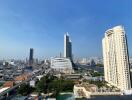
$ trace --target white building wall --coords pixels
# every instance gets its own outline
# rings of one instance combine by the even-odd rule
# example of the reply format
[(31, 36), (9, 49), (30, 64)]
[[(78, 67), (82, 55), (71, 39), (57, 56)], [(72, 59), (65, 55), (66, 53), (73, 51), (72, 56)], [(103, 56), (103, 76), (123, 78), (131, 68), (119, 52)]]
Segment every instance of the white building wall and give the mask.
[(121, 89), (122, 90), (129, 90), (131, 87), (129, 66), (128, 54), (127, 49), (128, 51), (126, 37), (124, 29), (122, 26), (117, 26), (112, 29), (107, 30), (105, 34), (105, 36), (102, 41), (103, 47), (103, 52), (104, 68), (105, 80), (112, 85), (113, 85)]
[(72, 67), (72, 63), (71, 63), (70, 59), (66, 58), (51, 58), (51, 68), (62, 72), (66, 72), (67, 74), (67, 72), (72, 73), (73, 71)]

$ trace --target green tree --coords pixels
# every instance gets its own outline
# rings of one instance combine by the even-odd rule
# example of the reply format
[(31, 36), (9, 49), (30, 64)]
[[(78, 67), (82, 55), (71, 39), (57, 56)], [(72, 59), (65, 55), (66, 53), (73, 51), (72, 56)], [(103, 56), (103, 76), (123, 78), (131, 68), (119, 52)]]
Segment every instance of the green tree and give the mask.
[(24, 96), (27, 95), (32, 92), (32, 88), (28, 85), (30, 84), (24, 84), (20, 85), (20, 86), (18, 90), (17, 89), (18, 94), (20, 94)]
[(40, 81), (37, 83), (36, 88), (38, 92), (42, 92), (46, 93), (46, 77), (42, 77)]
[(59, 79), (55, 77), (50, 75), (45, 75), (47, 76), (42, 77), (40, 81), (38, 82), (36, 86), (36, 90), (39, 92), (50, 93), (52, 92), (54, 95), (55, 97), (58, 93), (63, 92), (68, 92), (66, 91), (71, 92), (73, 90), (74, 82), (71, 80), (66, 80), (61, 78)]
[(104, 65), (102, 64), (96, 64), (96, 66), (100, 67), (104, 67)]
[(66, 91), (71, 92), (73, 89), (74, 84), (72, 80), (63, 80), (61, 84), (61, 87), (63, 92), (68, 92)]

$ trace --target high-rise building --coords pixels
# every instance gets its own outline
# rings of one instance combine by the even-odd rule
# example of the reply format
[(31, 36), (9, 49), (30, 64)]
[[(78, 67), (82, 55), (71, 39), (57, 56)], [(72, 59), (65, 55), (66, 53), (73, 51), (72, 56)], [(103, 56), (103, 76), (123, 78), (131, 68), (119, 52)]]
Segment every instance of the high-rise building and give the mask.
[(66, 58), (70, 58), (68, 59), (72, 60), (72, 43), (69, 36), (68, 31), (64, 36), (64, 57)]
[(131, 89), (130, 72), (128, 49), (127, 43), (127, 39), (124, 28), (121, 26), (117, 26), (113, 28), (108, 30), (105, 32), (105, 36), (102, 41), (103, 47), (103, 55), (104, 65), (104, 69), (105, 81), (106, 81), (110, 84), (117, 87), (121, 90), (129, 90)]
[(30, 48), (29, 61), (29, 65), (32, 66), (34, 60), (33, 57), (33, 50), (34, 52), (33, 48)]

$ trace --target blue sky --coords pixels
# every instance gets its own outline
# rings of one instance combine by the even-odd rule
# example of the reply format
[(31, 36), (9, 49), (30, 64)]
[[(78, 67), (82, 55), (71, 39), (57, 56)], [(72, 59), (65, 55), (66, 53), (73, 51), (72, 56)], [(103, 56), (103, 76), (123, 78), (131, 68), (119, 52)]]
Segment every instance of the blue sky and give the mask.
[(74, 56), (81, 57), (102, 56), (102, 39), (106, 30), (117, 25), (124, 25), (127, 35), (128, 39), (129, 53), (131, 57), (132, 55), (132, 11), (132, 0), (0, 0), (0, 58), (23, 58), (28, 57), (29, 49), (31, 47), (35, 49), (35, 57), (42, 58), (59, 55), (61, 51), (63, 54), (63, 36), (65, 32), (69, 32), (71, 39), (73, 43), (73, 52)]

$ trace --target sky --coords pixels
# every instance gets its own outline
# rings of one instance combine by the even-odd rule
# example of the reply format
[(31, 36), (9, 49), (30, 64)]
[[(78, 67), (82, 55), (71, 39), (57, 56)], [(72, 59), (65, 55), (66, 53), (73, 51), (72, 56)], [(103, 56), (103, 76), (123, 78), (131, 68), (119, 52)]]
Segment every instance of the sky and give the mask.
[(0, 59), (10, 59), (12, 58), (19, 59), (28, 57), (30, 48), (34, 48), (34, 54), (36, 58), (44, 58), (59, 55), (60, 51), (63, 55), (63, 45), (64, 33), (69, 32), (70, 37), (72, 41), (73, 49), (73, 55), (76, 57), (102, 57), (102, 39), (104, 36), (104, 32), (108, 29), (118, 25), (124, 25), (125, 29), (128, 39), (129, 55), (132, 56), (132, 12), (132, 0), (0, 0)]

